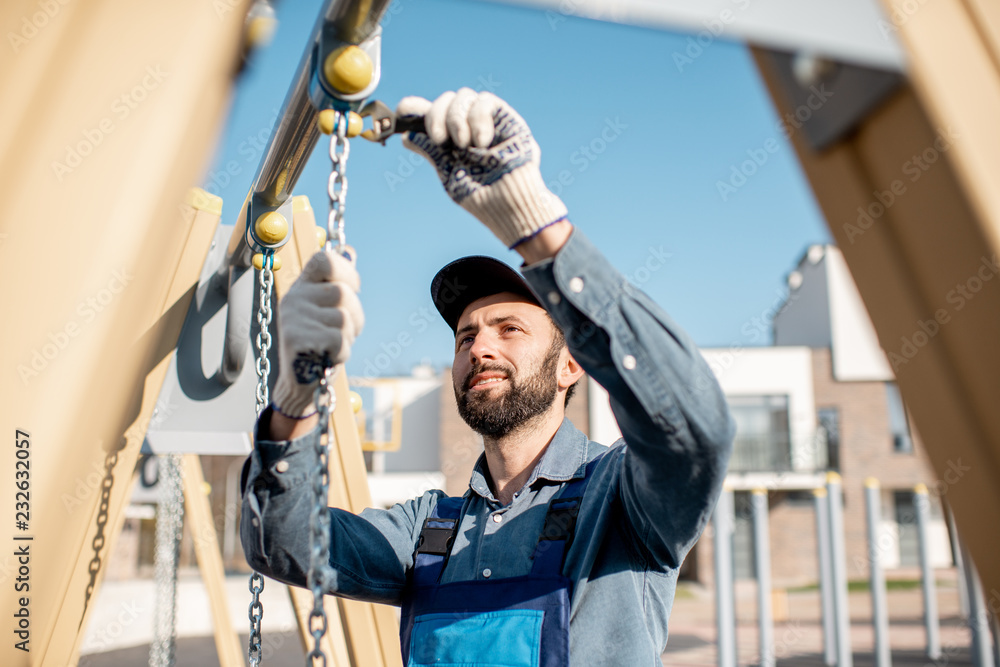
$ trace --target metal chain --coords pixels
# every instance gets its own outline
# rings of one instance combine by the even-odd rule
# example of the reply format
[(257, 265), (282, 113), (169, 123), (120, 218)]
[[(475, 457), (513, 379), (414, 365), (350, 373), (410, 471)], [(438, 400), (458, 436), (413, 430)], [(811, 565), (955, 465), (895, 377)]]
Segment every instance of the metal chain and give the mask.
[(257, 667), (261, 661), (261, 633), (260, 629), (263, 611), (260, 595), (264, 587), (264, 579), (259, 573), (253, 572), (249, 580), (249, 589), (252, 594), (252, 600), (249, 609), (249, 617), (251, 624), (251, 630), (248, 645), (248, 657), (251, 667)]
[(311, 476), (311, 484), (314, 500), (309, 520), (310, 536), (310, 559), (306, 584), (313, 594), (313, 606), (308, 619), (309, 631), (313, 638), (313, 647), (306, 657), (306, 666), (327, 665), (327, 657), (319, 645), (329, 626), (323, 601), (329, 578), (329, 568), (330, 520), (327, 500), (329, 484), (328, 463), (328, 450), (332, 435), (330, 414), (336, 401), (331, 385), (332, 369), (328, 369), (317, 388), (315, 397), (320, 423), (327, 425), (315, 438), (314, 447), (316, 463)]
[(182, 480), (181, 475), (181, 457), (177, 453), (159, 457), (160, 472), (159, 476), (160, 494), (157, 515), (154, 575), (156, 590), (156, 600), (154, 618), (154, 638), (150, 648), (149, 667), (172, 667), (175, 663), (176, 631), (177, 575), (178, 560), (184, 513)]
[(118, 452), (111, 452), (105, 458), (105, 475), (101, 483), (101, 496), (99, 504), (99, 509), (96, 519), (96, 528), (95, 535), (92, 541), (92, 547), (94, 554), (88, 566), (89, 578), (85, 593), (84, 608), (85, 612), (92, 597), (96, 583), (96, 579), (102, 564), (100, 554), (106, 542), (104, 532), (109, 516), (110, 495), (114, 480), (113, 472), (118, 459)]
[[(274, 254), (266, 253), (262, 267), (258, 274), (259, 296), (259, 307), (256, 316), (259, 328), (255, 341), (257, 350), (256, 371), (258, 379), (256, 389), (256, 412), (258, 417), (269, 403), (269, 388), (268, 383), (270, 370), (269, 351), (272, 340), (269, 329), (273, 314), (271, 304), (273, 280), (272, 262)], [(248, 659), (251, 667), (259, 667), (261, 660), (261, 623), (263, 615), (263, 608), (260, 597), (264, 587), (264, 577), (254, 570), (249, 579), (249, 589), (253, 595), (248, 611), (250, 623), (250, 632), (248, 642)]]
[(273, 253), (265, 253), (263, 268), (258, 272), (259, 296), (259, 307), (256, 317), (259, 326), (259, 330), (255, 340), (257, 351), (256, 370), (258, 378), (256, 390), (256, 410), (258, 417), (269, 402), (269, 389), (268, 382), (270, 369), (269, 350), (272, 341), (269, 329), (273, 313), (271, 305), (271, 298), (273, 282), (273, 274), (272, 267)]
[[(306, 583), (313, 594), (313, 607), (309, 615), (309, 631), (313, 638), (313, 647), (306, 657), (306, 666), (327, 665), (327, 658), (321, 647), (321, 642), (329, 627), (323, 600), (330, 576), (329, 569), (330, 522), (327, 500), (329, 484), (328, 463), (328, 450), (333, 436), (330, 416), (336, 405), (336, 400), (332, 385), (333, 368), (328, 368), (317, 388), (315, 397), (320, 423), (324, 424), (325, 438), (323, 433), (318, 434), (314, 443), (316, 465), (310, 478), (314, 499), (309, 521), (310, 531), (310, 560)], [(346, 112), (337, 111), (334, 130), (330, 143), (331, 172), (328, 182), (329, 207), (326, 249), (346, 253), (344, 218), (348, 185), (346, 169), (350, 148), (347, 136), (348, 117)]]
[(348, 184), (346, 176), (346, 168), (350, 150), (349, 142), (346, 135), (348, 126), (348, 119), (347, 114), (338, 111), (335, 122), (335, 129), (331, 136), (329, 153), (332, 164), (331, 172), (328, 182), (328, 192), (330, 203), (327, 225), (327, 236), (326, 249), (335, 249), (342, 252), (346, 242), (344, 228), (344, 217)]

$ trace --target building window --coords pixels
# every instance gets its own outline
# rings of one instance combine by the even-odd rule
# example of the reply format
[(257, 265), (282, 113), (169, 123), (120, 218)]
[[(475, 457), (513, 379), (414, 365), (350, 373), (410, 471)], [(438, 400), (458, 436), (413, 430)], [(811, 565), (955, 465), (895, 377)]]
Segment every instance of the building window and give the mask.
[(889, 422), (893, 445), (893, 451), (897, 453), (913, 453), (913, 445), (905, 407), (897, 385), (891, 382), (885, 384), (887, 396)]
[(735, 472), (791, 471), (791, 459), (788, 408), (788, 396), (727, 396), (736, 426), (736, 436), (729, 470)]
[(817, 438), (818, 443), (825, 440), (826, 446), (827, 469), (836, 471), (840, 471), (840, 442), (839, 419), (839, 409), (835, 407), (817, 409), (817, 420), (820, 431)]

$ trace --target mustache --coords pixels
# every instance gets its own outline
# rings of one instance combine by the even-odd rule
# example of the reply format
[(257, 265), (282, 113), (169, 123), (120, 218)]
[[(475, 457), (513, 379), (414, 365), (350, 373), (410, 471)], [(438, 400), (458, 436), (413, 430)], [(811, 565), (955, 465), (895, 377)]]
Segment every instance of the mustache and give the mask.
[(513, 369), (506, 366), (498, 362), (493, 363), (476, 363), (470, 370), (463, 382), (462, 386), (465, 391), (469, 390), (473, 378), (477, 375), (484, 372), (501, 372), (506, 374), (508, 378), (513, 379)]

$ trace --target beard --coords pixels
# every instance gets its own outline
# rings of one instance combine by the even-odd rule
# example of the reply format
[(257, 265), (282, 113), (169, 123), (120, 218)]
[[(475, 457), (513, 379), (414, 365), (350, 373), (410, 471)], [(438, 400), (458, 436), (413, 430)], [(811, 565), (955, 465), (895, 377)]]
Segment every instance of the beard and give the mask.
[[(553, 344), (539, 366), (521, 377), (515, 375), (512, 368), (500, 363), (474, 364), (461, 385), (455, 387), (456, 400), (460, 416), (476, 432), (485, 437), (502, 438), (545, 412), (552, 406), (558, 391), (557, 372), (561, 347)], [(508, 387), (498, 396), (489, 396), (494, 393), (493, 389), (473, 391), (468, 388), (474, 375), (488, 371), (503, 372), (507, 377)]]

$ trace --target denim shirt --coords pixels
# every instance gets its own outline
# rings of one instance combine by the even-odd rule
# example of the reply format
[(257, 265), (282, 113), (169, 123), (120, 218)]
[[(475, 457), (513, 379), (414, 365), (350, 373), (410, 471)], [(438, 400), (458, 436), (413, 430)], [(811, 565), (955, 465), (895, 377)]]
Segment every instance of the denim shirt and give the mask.
[[(563, 573), (572, 580), (570, 651), (576, 665), (660, 666), (680, 563), (700, 535), (717, 501), (731, 449), (734, 429), (722, 391), (693, 342), (648, 297), (628, 282), (577, 229), (555, 257), (521, 270), (565, 335), (571, 352), (587, 373), (608, 390), (612, 408), (624, 437), (615, 443), (594, 471), (578, 516), (575, 538), (566, 556)], [(441, 582), (528, 575), (548, 503), (568, 481), (583, 476), (586, 463), (608, 448), (590, 440), (565, 419), (525, 485), (506, 507), (491, 492), (485, 456), (481, 456), (472, 474), (456, 536)], [(258, 441), (245, 469), (241, 538), (248, 562), (259, 572), (290, 584), (304, 586), (309, 559), (308, 520), (312, 497), (307, 479), (315, 460), (309, 435), (288, 442)], [(386, 510), (369, 508), (357, 515), (331, 507), (330, 593), (354, 599), (399, 605), (413, 565), (413, 555), (423, 523), (445, 492), (431, 491)]]

